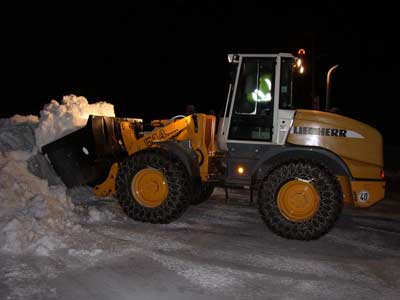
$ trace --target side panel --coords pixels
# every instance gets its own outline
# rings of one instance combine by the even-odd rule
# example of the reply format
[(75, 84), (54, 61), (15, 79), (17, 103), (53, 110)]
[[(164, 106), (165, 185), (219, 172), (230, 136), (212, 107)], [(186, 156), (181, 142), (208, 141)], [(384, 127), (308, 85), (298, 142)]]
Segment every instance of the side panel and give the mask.
[[(353, 178), (346, 164), (340, 157), (329, 151), (321, 148), (292, 146), (263, 145), (228, 144), (230, 151), (226, 161), (227, 165), (226, 183), (240, 185), (253, 185), (266, 176), (276, 167), (281, 164), (290, 159), (297, 159), (312, 160), (320, 162), (328, 168), (332, 173), (336, 175), (342, 189), (343, 197), (343, 201), (358, 207), (368, 207), (383, 199), (385, 192), (385, 182), (378, 180), (357, 180)], [(244, 172), (237, 172), (240, 166)]]
[(278, 118), (277, 143), (280, 145), (286, 144), (286, 140), (289, 133), (291, 127), (293, 123), (293, 119), (295, 111), (293, 110), (287, 110), (282, 109), (278, 110)]
[(337, 178), (341, 186), (343, 195), (343, 202), (349, 204), (353, 204), (353, 196), (351, 186), (349, 180), (347, 176), (337, 176)]
[(217, 135), (217, 145), (218, 149), (225, 151), (228, 151), (227, 145), (227, 141), (228, 125), (230, 121), (230, 118), (226, 117), (221, 117), (219, 120), (218, 124)]
[[(330, 169), (335, 174), (350, 177), (350, 172), (343, 161), (339, 157), (327, 150), (311, 147), (256, 144), (228, 143), (229, 153), (227, 157), (227, 168), (226, 181), (229, 183), (246, 184), (250, 184), (253, 179), (261, 179), (278, 164), (288, 159), (299, 158), (309, 160), (316, 160), (320, 161)], [(238, 167), (243, 167), (243, 173), (239, 174)]]

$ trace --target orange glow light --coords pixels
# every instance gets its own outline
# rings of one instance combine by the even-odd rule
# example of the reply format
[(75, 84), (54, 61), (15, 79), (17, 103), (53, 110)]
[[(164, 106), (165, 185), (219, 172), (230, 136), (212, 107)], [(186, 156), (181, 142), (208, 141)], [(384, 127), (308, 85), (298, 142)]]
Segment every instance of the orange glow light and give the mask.
[(244, 168), (241, 166), (240, 165), (237, 169), (237, 171), (239, 174), (243, 174), (244, 172)]

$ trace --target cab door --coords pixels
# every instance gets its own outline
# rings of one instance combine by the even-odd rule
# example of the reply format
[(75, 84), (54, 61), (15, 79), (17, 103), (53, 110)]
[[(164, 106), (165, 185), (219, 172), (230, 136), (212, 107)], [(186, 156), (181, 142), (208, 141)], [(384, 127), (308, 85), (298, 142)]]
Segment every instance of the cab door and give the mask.
[(273, 56), (260, 57), (242, 56), (240, 66), (237, 84), (235, 89), (233, 106), (231, 109), (228, 141), (239, 141), (248, 142), (250, 141), (271, 143), (273, 138), (274, 125), (275, 82), (276, 78), (275, 73), (277, 57)]

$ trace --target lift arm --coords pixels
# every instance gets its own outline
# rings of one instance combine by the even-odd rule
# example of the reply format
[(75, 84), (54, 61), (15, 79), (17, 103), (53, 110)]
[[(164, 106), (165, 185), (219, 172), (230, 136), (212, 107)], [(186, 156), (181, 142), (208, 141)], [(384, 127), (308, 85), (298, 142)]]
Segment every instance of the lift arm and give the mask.
[[(140, 137), (136, 137), (133, 126), (130, 122), (121, 121), (120, 125), (122, 137), (125, 148), (129, 155), (133, 155), (137, 152), (150, 147), (157, 147), (159, 143), (171, 140), (182, 141), (189, 140), (192, 148), (196, 155), (202, 181), (207, 181), (209, 173), (209, 157), (214, 154), (215, 150), (214, 136), (215, 132), (215, 116), (200, 114), (195, 114), (174, 120), (167, 124), (161, 121), (159, 124), (166, 124), (165, 126), (156, 128), (151, 132)], [(111, 168), (108, 176), (106, 180), (94, 188), (94, 192), (99, 196), (108, 196), (115, 193), (115, 181), (118, 171), (118, 165), (116, 162)]]

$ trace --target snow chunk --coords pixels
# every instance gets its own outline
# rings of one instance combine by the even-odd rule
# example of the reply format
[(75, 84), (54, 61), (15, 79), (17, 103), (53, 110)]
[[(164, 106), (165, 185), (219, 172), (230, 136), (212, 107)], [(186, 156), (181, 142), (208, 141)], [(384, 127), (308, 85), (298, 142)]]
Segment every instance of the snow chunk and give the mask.
[(90, 224), (97, 223), (106, 223), (124, 221), (128, 219), (127, 215), (123, 212), (119, 204), (114, 199), (108, 198), (103, 198), (101, 199), (97, 198), (93, 192), (91, 187), (87, 186), (78, 186), (80, 187), (75, 187), (68, 190), (68, 194), (71, 198), (74, 205), (78, 206), (78, 209), (80, 209), (80, 213), (84, 218), (83, 222)]
[(31, 173), (42, 179), (46, 179), (47, 180), (49, 185), (63, 185), (62, 181), (55, 172), (46, 157), (41, 154), (42, 153), (36, 153), (38, 154), (34, 155), (28, 159), (27, 163), (28, 169)]
[(0, 152), (21, 151), (26, 151), (31, 152), (35, 150), (36, 146), (35, 135), (35, 130), (38, 124), (27, 123), (23, 123), (12, 125), (9, 119), (5, 119), (8, 121), (3, 123), (0, 127)]
[(68, 252), (68, 254), (72, 256), (85, 257), (93, 257), (97, 256), (103, 252), (103, 250), (102, 249), (84, 250), (69, 249)]
[(101, 221), (102, 218), (101, 213), (100, 211), (93, 207), (90, 207), (89, 210), (89, 214), (90, 222), (97, 222)]
[(103, 258), (105, 253), (102, 249), (98, 249), (98, 248), (86, 250), (87, 249), (73, 249), (73, 248), (68, 250), (68, 255), (77, 259), (83, 263), (89, 265), (91, 265), (95, 263)]
[(57, 237), (53, 236), (43, 236), (36, 242), (34, 246), (35, 250), (35, 254), (41, 256), (49, 256), (51, 251), (53, 251), (59, 248), (67, 246)]
[(16, 114), (12, 117), (7, 119), (0, 119), (0, 127), (8, 127), (13, 125), (22, 124), (35, 124), (39, 123), (39, 119), (38, 116), (32, 115), (24, 116)]
[(88, 223), (105, 222), (109, 222), (114, 220), (118, 218), (118, 216), (114, 213), (112, 211), (106, 210), (101, 210), (97, 207), (94, 206), (90, 207), (89, 206), (88, 213), (89, 217), (87, 221)]
[(40, 122), (38, 116), (34, 115), (30, 115), (24, 116), (16, 114), (17, 115), (15, 115), (8, 120), (10, 120), (10, 124), (13, 125), (27, 123), (35, 124)]
[(49, 104), (45, 105), (44, 109), (40, 113), (40, 122), (38, 127), (35, 132), (36, 138), (36, 142), (39, 148), (72, 132), (86, 125), (89, 115), (95, 115), (115, 117), (114, 106), (111, 104), (104, 102), (98, 102), (93, 104), (89, 104), (86, 98), (82, 96), (68, 95), (63, 97), (62, 103), (60, 105), (56, 100), (52, 100)]

